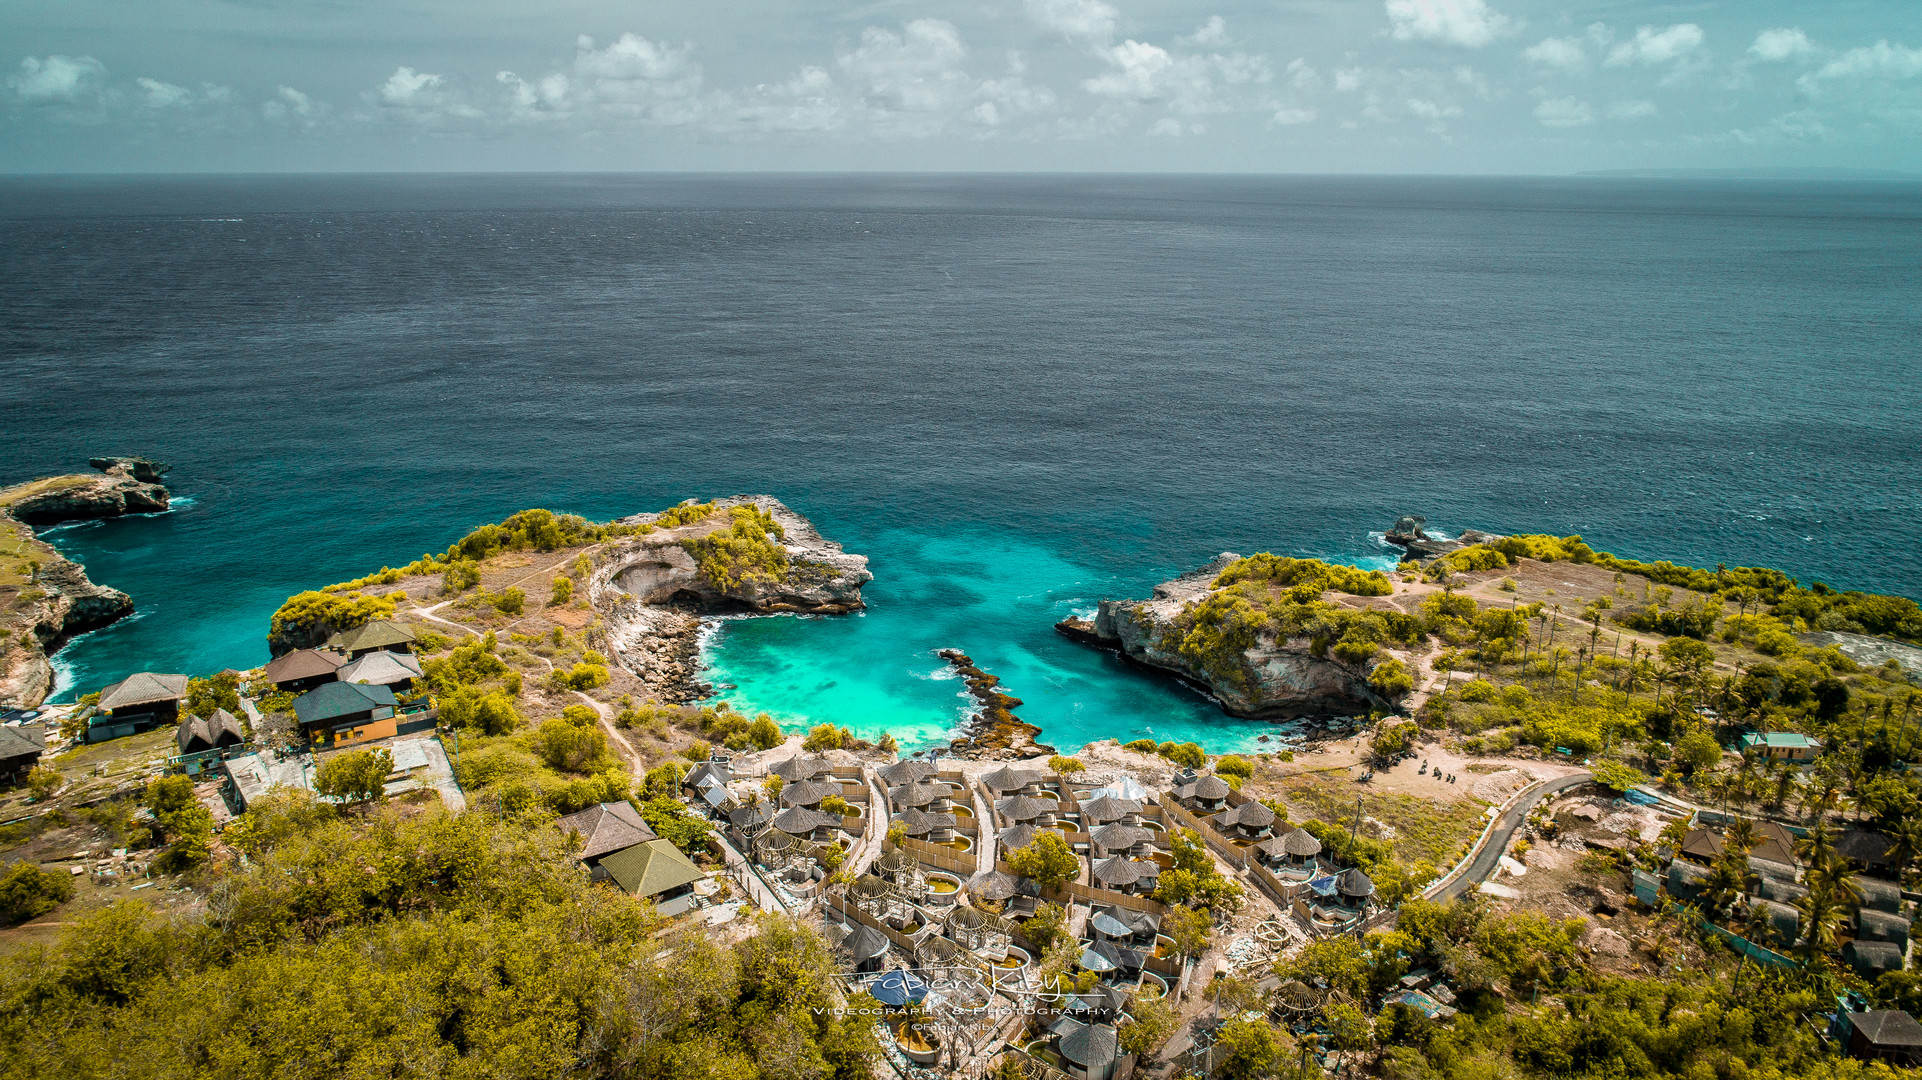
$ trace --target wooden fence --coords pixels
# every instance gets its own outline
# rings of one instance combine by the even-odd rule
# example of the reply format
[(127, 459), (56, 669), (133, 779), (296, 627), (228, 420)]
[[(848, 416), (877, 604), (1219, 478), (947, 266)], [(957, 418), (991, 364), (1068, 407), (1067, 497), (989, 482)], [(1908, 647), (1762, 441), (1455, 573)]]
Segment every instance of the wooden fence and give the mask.
[[(904, 837), (899, 847), (924, 864), (932, 866), (939, 870), (958, 875), (963, 882), (970, 880), (977, 871), (972, 849), (964, 854), (949, 848), (911, 837)], [(891, 850), (894, 845), (884, 845), (884, 850)]]

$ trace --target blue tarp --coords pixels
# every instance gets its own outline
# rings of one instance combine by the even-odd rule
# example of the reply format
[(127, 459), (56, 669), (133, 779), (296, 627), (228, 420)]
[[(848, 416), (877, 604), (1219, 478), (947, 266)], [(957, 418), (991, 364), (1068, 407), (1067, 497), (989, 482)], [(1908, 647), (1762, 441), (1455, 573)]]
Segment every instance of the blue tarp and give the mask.
[(1336, 890), (1336, 878), (1331, 875), (1322, 875), (1307, 881), (1307, 888), (1318, 896), (1325, 897), (1334, 895)]
[(1624, 800), (1632, 805), (1641, 806), (1655, 806), (1660, 804), (1661, 800), (1651, 794), (1638, 790), (1628, 790), (1624, 795)]
[(918, 1001), (924, 999), (929, 989), (924, 981), (907, 971), (896, 969), (885, 974), (870, 985), (869, 992), (878, 1002), (891, 1007), (901, 1007), (911, 1000)]

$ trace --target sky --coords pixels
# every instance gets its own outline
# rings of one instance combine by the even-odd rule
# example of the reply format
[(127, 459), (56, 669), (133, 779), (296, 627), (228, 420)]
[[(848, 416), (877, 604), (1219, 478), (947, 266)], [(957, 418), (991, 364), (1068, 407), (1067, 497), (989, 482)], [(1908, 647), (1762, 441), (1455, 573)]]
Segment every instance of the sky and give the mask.
[(1533, 173), (1631, 169), (1866, 169), (1922, 172), (1922, 3), (1915, 0), (1588, 0), (881, 0), (843, 4), (818, 0), (547, 0), (7, 0), (0, 16), (0, 172), (778, 170)]

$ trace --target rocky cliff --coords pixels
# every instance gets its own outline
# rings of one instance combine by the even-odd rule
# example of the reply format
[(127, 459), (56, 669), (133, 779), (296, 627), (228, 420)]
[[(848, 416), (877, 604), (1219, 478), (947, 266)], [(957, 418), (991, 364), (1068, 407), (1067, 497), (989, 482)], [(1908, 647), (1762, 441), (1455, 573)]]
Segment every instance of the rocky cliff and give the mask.
[(48, 657), (74, 636), (105, 626), (131, 613), (134, 605), (126, 593), (90, 582), (83, 567), (67, 559), (35, 537), (31, 527), (12, 518), (6, 509), (0, 509), (0, 557), (7, 564), (0, 568), (0, 678), (0, 707), (30, 708), (44, 701), (54, 690), (54, 673)]
[(1346, 663), (1305, 635), (1283, 633), (1269, 625), (1253, 631), (1246, 647), (1226, 646), (1198, 657), (1195, 650), (1181, 647), (1191, 631), (1197, 607), (1221, 590), (1216, 583), (1222, 572), (1242, 560), (1238, 554), (1224, 553), (1203, 567), (1157, 586), (1148, 600), (1101, 600), (1094, 620), (1069, 619), (1056, 628), (1076, 640), (1116, 650), (1130, 660), (1172, 674), (1209, 692), (1230, 715), (1254, 718), (1281, 718), (1320, 715), (1350, 715), (1394, 707), (1369, 682), (1369, 662)]
[(157, 481), (169, 466), (142, 458), (94, 458), (89, 461), (102, 475), (79, 474), (41, 479), (0, 491), (0, 506), (5, 506), (16, 520), (30, 525), (43, 526), (63, 521), (160, 512), (169, 508), (170, 492)]
[[(609, 642), (619, 663), (651, 685), (678, 688), (674, 696), (695, 699), (705, 693), (697, 678), (696, 638), (701, 614), (844, 614), (864, 607), (860, 589), (872, 579), (865, 556), (845, 553), (839, 544), (823, 538), (808, 520), (770, 496), (738, 496), (715, 501), (711, 513), (680, 524), (675, 510), (620, 519), (622, 524), (655, 526), (649, 533), (612, 540), (596, 549), (586, 587), (589, 600), (605, 620)], [(736, 508), (757, 512), (736, 516)], [(754, 518), (742, 528), (741, 517)]]

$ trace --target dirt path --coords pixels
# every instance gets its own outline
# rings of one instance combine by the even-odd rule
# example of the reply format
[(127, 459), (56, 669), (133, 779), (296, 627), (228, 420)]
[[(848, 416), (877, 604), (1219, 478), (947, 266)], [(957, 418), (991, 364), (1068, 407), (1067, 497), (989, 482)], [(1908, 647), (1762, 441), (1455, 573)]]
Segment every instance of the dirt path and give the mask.
[(586, 693), (578, 690), (571, 692), (590, 706), (594, 707), (599, 717), (601, 727), (620, 747), (627, 759), (630, 767), (629, 771), (638, 778), (644, 770), (642, 758), (609, 718), (610, 706), (595, 699)]

